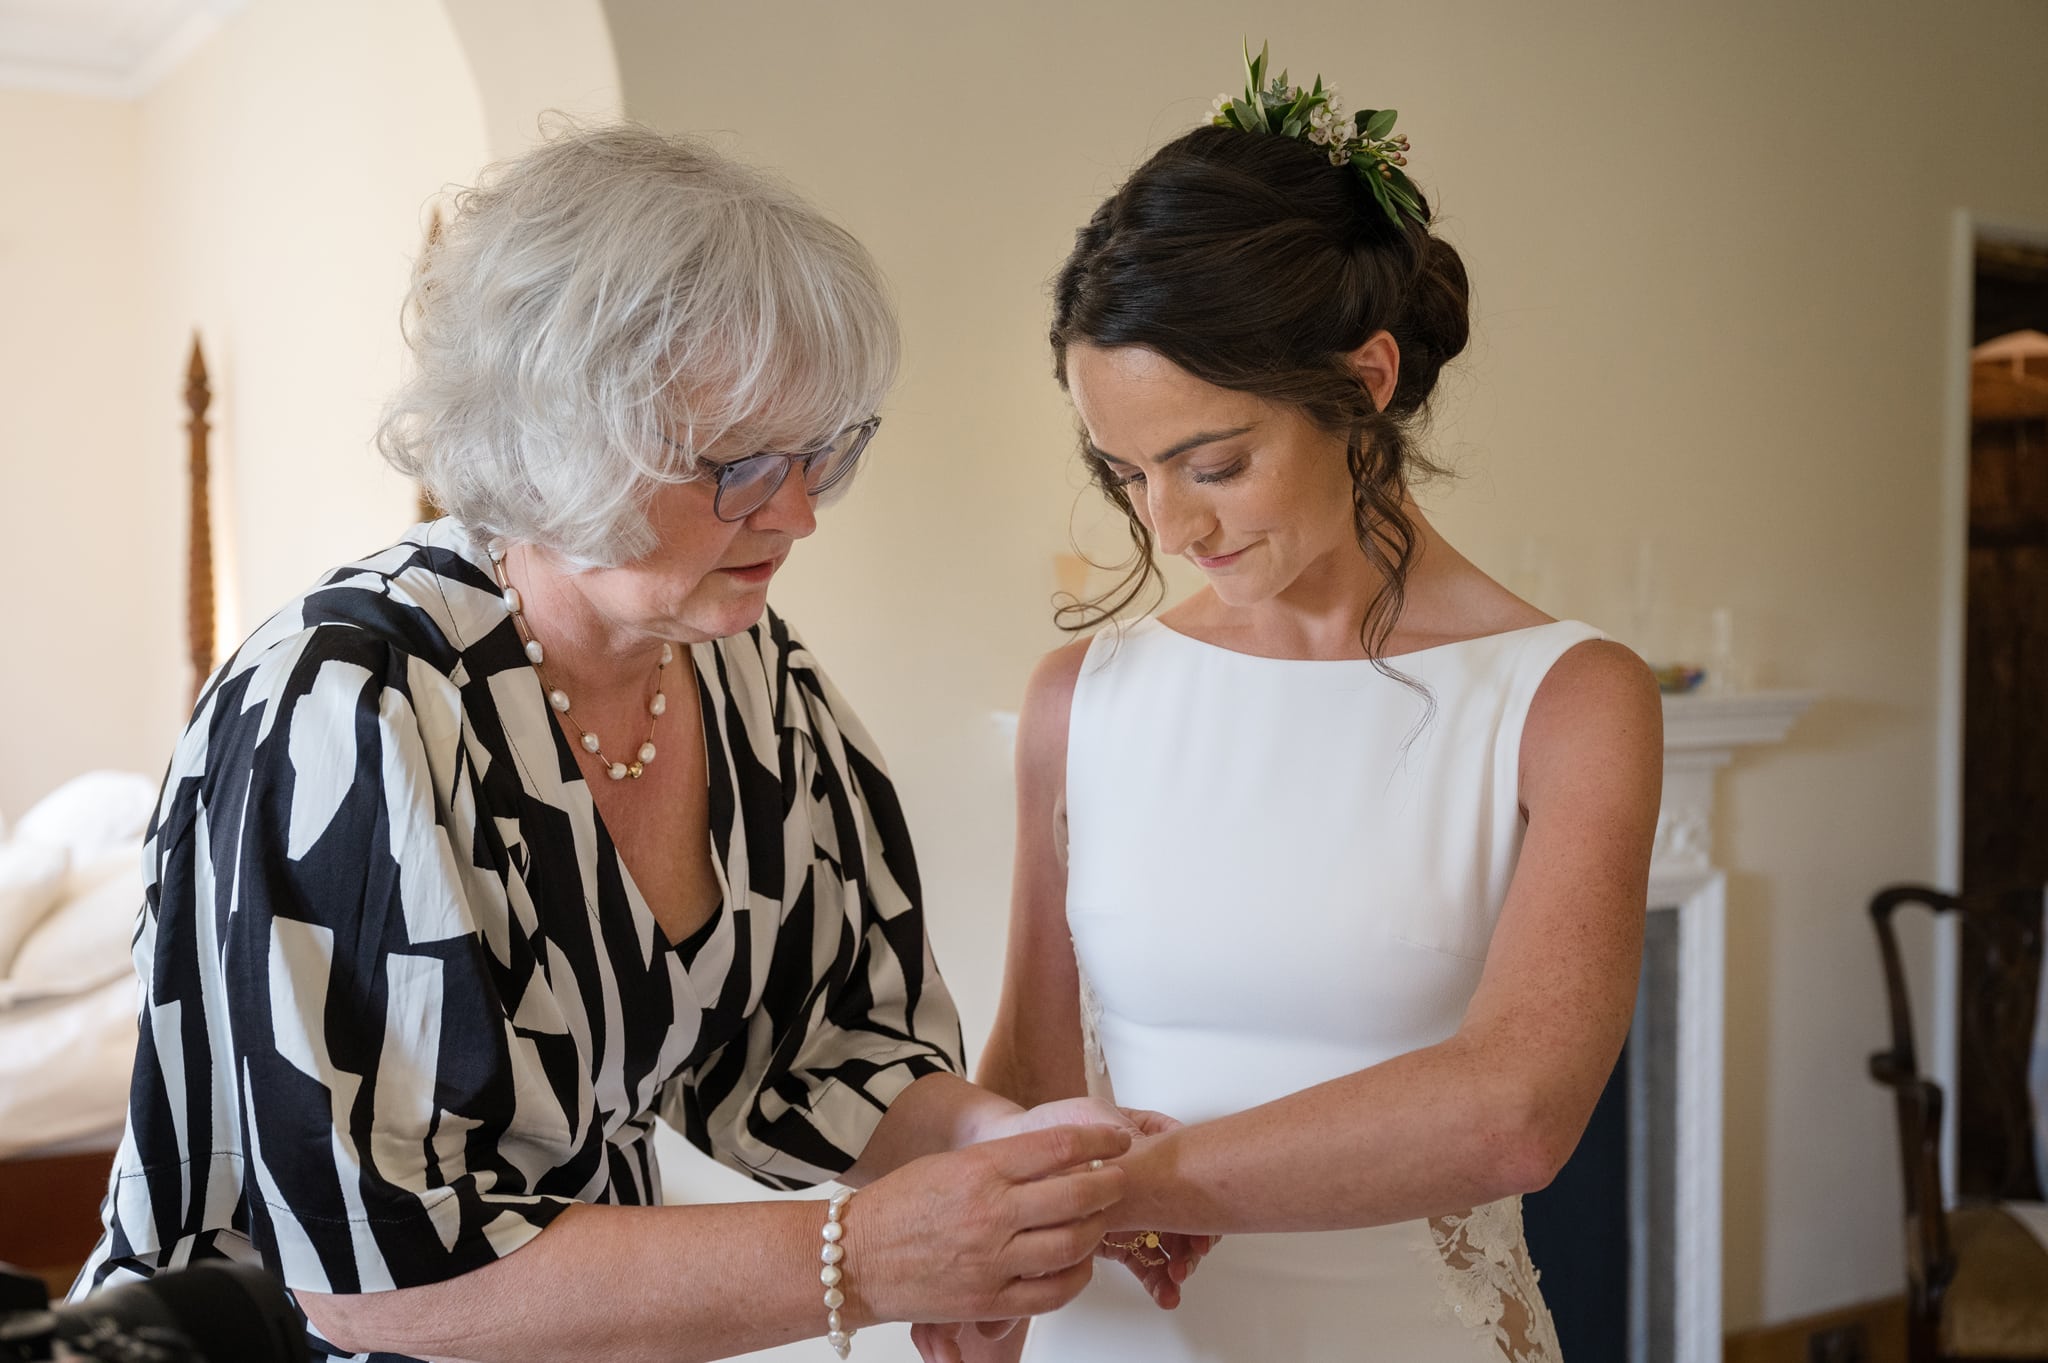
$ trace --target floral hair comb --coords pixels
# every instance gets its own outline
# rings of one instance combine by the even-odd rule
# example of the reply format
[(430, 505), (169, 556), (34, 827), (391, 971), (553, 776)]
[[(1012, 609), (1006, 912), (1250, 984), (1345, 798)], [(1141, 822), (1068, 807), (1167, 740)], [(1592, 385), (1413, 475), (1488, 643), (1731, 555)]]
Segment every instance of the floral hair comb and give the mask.
[(1391, 222), (1400, 228), (1402, 213), (1425, 227), (1428, 221), (1420, 193), (1401, 168), (1407, 164), (1408, 137), (1394, 134), (1396, 110), (1360, 110), (1346, 119), (1334, 86), (1325, 87), (1319, 75), (1308, 90), (1290, 84), (1285, 70), (1267, 82), (1268, 48), (1264, 43), (1257, 59), (1250, 56), (1247, 42), (1244, 49), (1246, 88), (1241, 98), (1219, 95), (1211, 111), (1210, 124), (1248, 132), (1274, 134), (1324, 147), (1333, 165), (1349, 164), (1357, 171)]

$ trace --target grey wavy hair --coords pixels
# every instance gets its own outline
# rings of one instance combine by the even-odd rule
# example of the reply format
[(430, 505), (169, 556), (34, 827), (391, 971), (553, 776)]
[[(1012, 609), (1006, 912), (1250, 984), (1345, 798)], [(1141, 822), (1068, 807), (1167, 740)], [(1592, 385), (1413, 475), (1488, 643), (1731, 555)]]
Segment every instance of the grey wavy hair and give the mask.
[(658, 485), (692, 477), (703, 452), (722, 442), (734, 451), (807, 448), (873, 413), (895, 378), (901, 344), (885, 283), (871, 256), (850, 236), (769, 173), (733, 161), (699, 140), (623, 124), (565, 130), (528, 153), (487, 169), (480, 184), (457, 195), (453, 220), (417, 262), (407, 299), (405, 333), (415, 361), (412, 375), (387, 404), (376, 437), (384, 456), (476, 534), (539, 544), (587, 566), (614, 566), (643, 556), (655, 546), (646, 504)]

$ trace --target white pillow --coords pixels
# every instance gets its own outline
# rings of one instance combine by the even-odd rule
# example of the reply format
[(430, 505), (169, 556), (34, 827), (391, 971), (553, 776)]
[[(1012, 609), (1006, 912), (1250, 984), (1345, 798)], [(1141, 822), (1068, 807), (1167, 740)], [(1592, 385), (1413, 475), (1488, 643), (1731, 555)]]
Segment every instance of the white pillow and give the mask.
[(0, 988), (0, 1005), (34, 997), (46, 997), (84, 992), (131, 972), (131, 942), (144, 893), (140, 868), (131, 857), (125, 871), (103, 877), (94, 887), (56, 907), (24, 940)]
[(6, 977), (22, 943), (63, 897), (71, 856), (63, 847), (28, 841), (0, 844), (0, 980)]
[(130, 772), (96, 771), (73, 778), (43, 798), (15, 822), (14, 841), (32, 840), (66, 847), (80, 860), (96, 856), (110, 847), (144, 837), (156, 800), (156, 783), (146, 776)]

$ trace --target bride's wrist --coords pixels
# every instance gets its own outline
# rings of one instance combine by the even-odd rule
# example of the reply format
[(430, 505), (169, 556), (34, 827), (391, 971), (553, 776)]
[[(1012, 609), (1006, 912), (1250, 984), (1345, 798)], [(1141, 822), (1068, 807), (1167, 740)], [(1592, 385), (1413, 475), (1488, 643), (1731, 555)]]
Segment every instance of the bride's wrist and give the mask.
[(1024, 1107), (991, 1091), (975, 1086), (972, 1101), (963, 1103), (955, 1118), (952, 1148), (960, 1149), (1009, 1134), (1014, 1122), (1026, 1112)]
[(1183, 1200), (1177, 1193), (1176, 1131), (1160, 1135), (1139, 1138), (1117, 1163), (1125, 1172), (1124, 1196), (1109, 1214), (1116, 1225), (1155, 1229), (1173, 1225)]

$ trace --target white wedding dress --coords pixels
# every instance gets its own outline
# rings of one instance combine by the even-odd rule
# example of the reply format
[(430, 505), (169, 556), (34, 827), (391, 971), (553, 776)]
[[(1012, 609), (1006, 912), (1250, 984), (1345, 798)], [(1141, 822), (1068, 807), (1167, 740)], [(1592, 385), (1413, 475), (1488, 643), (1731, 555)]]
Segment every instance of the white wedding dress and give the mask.
[[(1067, 755), (1068, 917), (1082, 974), (1091, 1068), (1105, 1067), (1118, 1102), (1195, 1122), (1245, 1109), (1451, 1037), (1471, 999), (1522, 841), (1517, 768), (1522, 725), (1537, 685), (1564, 651), (1599, 634), (1578, 622), (1559, 622), (1420, 651), (1389, 660), (1428, 697), (1362, 662), (1264, 659), (1201, 643), (1153, 620), (1093, 641), (1074, 694)], [(1443, 1216), (1353, 1231), (1228, 1236), (1202, 1264), (1177, 1311), (1159, 1311), (1126, 1272), (1106, 1268), (1070, 1307), (1032, 1322), (1025, 1359), (1044, 1363), (1560, 1363), (1556, 1339), (1523, 1238), (1519, 1197)]]

